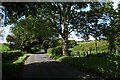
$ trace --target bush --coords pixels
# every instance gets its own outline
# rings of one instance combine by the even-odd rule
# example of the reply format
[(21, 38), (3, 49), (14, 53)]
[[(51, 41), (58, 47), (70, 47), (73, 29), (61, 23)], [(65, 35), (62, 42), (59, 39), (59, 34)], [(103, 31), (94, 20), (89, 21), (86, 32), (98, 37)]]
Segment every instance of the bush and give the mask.
[(47, 48), (47, 53), (53, 54), (52, 53), (53, 48), (49, 48), (48, 50)]
[(68, 50), (68, 55), (71, 56), (71, 54), (72, 50)]
[(57, 55), (61, 55), (62, 53), (62, 47), (60, 46), (56, 46), (58, 47), (53, 48), (52, 53), (53, 54)]
[(24, 54), (20, 51), (10, 51), (12, 52), (8, 51), (10, 52), (2, 52), (2, 60), (5, 61), (9, 61), (17, 58), (23, 55)]
[(68, 40), (68, 48), (72, 48), (77, 45), (77, 42), (74, 40)]
[(62, 45), (62, 39), (56, 39), (52, 40), (53, 45), (52, 46), (52, 47), (56, 47)]

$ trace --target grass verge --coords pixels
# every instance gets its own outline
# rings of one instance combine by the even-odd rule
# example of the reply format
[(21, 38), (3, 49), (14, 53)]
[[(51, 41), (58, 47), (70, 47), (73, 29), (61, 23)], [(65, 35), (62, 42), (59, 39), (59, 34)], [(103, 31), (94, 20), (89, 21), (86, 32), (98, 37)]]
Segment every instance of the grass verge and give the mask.
[(25, 55), (19, 57), (16, 59), (5, 62), (2, 64), (2, 68), (3, 72), (2, 70), (3, 76), (2, 74), (2, 79), (8, 79), (19, 78), (20, 77), (19, 73), (26, 58), (28, 57), (27, 54), (23, 54)]
[[(102, 76), (104, 78), (120, 78), (120, 54), (94, 54), (96, 55), (92, 55), (85, 57), (73, 57), (59, 56), (61, 57), (57, 56), (57, 60), (61, 61), (62, 62), (73, 66), (81, 70), (82, 71), (92, 73), (98, 74)], [(54, 59), (55, 54), (54, 56), (52, 56)], [(49, 56), (51, 56), (50, 54)], [(55, 58), (56, 60), (56, 57)]]

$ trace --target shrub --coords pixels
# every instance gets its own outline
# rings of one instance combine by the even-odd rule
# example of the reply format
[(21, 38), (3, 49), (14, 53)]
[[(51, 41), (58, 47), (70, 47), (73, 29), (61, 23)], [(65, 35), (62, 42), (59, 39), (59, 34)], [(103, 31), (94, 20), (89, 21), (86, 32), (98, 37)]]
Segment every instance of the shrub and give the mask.
[(53, 48), (49, 48), (48, 50), (47, 48), (47, 53), (53, 54), (52, 53)]
[(68, 48), (73, 48), (76, 44), (77, 46), (77, 42), (74, 40), (68, 40)]
[(52, 53), (53, 54), (57, 55), (61, 55), (62, 53), (62, 47), (60, 46), (56, 46), (58, 47), (53, 48)]
[(56, 47), (62, 45), (62, 39), (56, 39), (52, 40), (53, 45), (52, 46), (52, 47)]
[(55, 47), (59, 45), (58, 39), (55, 39), (53, 40), (52, 41), (53, 44), (52, 47)]
[(72, 50), (68, 50), (68, 55), (71, 56), (71, 54)]
[(24, 54), (20, 51), (10, 51), (12, 52), (9, 51), (7, 52), (2, 52), (2, 60), (4, 61), (8, 61), (18, 58), (18, 57), (23, 55)]

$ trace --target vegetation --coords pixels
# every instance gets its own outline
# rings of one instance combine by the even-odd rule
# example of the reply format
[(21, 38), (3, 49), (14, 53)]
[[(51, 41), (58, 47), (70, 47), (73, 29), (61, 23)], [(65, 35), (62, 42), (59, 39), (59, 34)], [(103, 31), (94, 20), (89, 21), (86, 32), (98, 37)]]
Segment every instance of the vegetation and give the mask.
[[(48, 55), (63, 62), (77, 67), (82, 70), (97, 73), (105, 77), (115, 78), (119, 78), (120, 74), (120, 59), (120, 27), (120, 3), (115, 11), (113, 8), (113, 3), (111, 2), (83, 2), (77, 3), (73, 2), (67, 3), (69, 2), (51, 2), (49, 3), (2, 3), (5, 8), (5, 14), (6, 16), (5, 23), (14, 23), (15, 25), (16, 26), (12, 28), (13, 35), (9, 35), (6, 40), (11, 44), (10, 48), (23, 50), (26, 51), (32, 51), (32, 49), (36, 51), (37, 48), (44, 48), (46, 53), (48, 48)], [(5, 66), (4, 70), (7, 70), (6, 68), (10, 69), (8, 65), (14, 66), (11, 62), (18, 65), (17, 63), (21, 63), (24, 59), (26, 57), (19, 57), (24, 55), (20, 52), (4, 52), (10, 50), (7, 46), (3, 45), (0, 45), (0, 49), (3, 53), (3, 61), (6, 63), (2, 66)], [(72, 31), (76, 32), (76, 33), (81, 35), (84, 40), (88, 40), (90, 35), (94, 37), (95, 41), (80, 42), (70, 41), (69, 42), (68, 37)], [(85, 11), (85, 10), (89, 5), (90, 9), (91, 10)], [(58, 39), (58, 35), (60, 35), (62, 39)], [(103, 36), (104, 38), (105, 36), (105, 40), (101, 40)], [(25, 19), (21, 19), (24, 15)], [(5, 75), (8, 75), (7, 71), (6, 71)], [(14, 42), (14, 46), (12, 43), (10, 42)]]
[(6, 53), (3, 52), (2, 55), (2, 62), (3, 60), (2, 67), (3, 72), (2, 70), (2, 72), (3, 76), (2, 74), (2, 79), (7, 79), (20, 78), (20, 72), (22, 68), (24, 62), (27, 57), (27, 55), (20, 52), (12, 52), (8, 53), (4, 52)]
[(119, 74), (120, 70), (120, 62), (119, 64), (120, 60), (120, 55), (118, 54), (114, 54), (98, 53), (99, 54), (89, 55), (85, 57), (72, 57), (74, 56), (69, 57), (57, 55), (52, 55), (48, 54), (50, 57), (58, 60), (64, 63), (68, 64), (77, 68), (81, 70), (81, 71), (88, 72), (100, 75), (104, 78), (120, 78), (120, 72)]
[[(103, 51), (107, 49), (105, 48), (108, 48), (108, 42), (104, 40), (100, 40), (102, 41), (98, 41), (98, 48), (100, 49), (97, 49), (101, 52), (96, 53), (95, 51), (95, 41), (85, 41), (77, 42), (77, 45), (71, 49), (72, 48), (70, 48), (72, 51), (71, 55), (72, 54), (70, 57), (59, 55), (52, 54), (52, 49), (54, 48), (49, 48), (48, 51), (47, 55), (51, 57), (52, 58), (56, 59), (62, 62), (78, 68), (79, 69), (83, 71), (97, 74), (101, 75), (104, 78), (119, 78), (120, 76), (120, 62), (119, 64), (120, 60), (120, 54), (108, 54), (110, 53)], [(88, 49), (89, 46), (93, 48), (92, 51), (93, 49), (93, 54), (88, 53), (90, 54), (84, 53), (84, 54), (80, 52), (79, 54), (76, 54), (75, 50), (76, 51), (81, 51), (85, 52), (85, 51), (89, 51), (89, 47)], [(84, 50), (82, 48), (80, 47), (84, 47)], [(92, 46), (93, 44), (94, 46)]]
[[(31, 50), (32, 47), (34, 47), (39, 44), (40, 45), (42, 43), (44, 43), (44, 40), (48, 39), (53, 36), (53, 33), (55, 36), (55, 32), (54, 34), (53, 32), (50, 28), (50, 25), (48, 25), (49, 23), (48, 21), (44, 20), (29, 16), (28, 18), (20, 20), (15, 26), (15, 27), (12, 28), (12, 31), (14, 35), (12, 35), (13, 38), (11, 39), (14, 39), (14, 49), (19, 49), (27, 51)], [(12, 41), (9, 39), (9, 35), (7, 39), (9, 43), (9, 40)]]
[[(78, 45), (77, 45), (71, 49), (74, 51), (91, 51), (89, 50), (94, 51), (95, 51), (96, 47), (95, 45), (95, 41), (81, 41), (83, 42), (78, 42)], [(98, 43), (98, 47), (97, 45), (98, 51), (103, 51), (108, 50), (108, 42), (105, 40), (99, 40)]]
[(3, 44), (0, 44), (0, 52), (9, 51), (10, 49), (7, 45)]
[(22, 66), (24, 62), (27, 57), (27, 55), (25, 54), (26, 53), (20, 50), (11, 50), (7, 44), (0, 44), (1, 48), (2, 47), (1, 49), (0, 47), (1, 51), (0, 53), (2, 54), (2, 79), (8, 79), (13, 78), (11, 79), (20, 77), (19, 73), (20, 74), (19, 72), (21, 71)]
[(89, 72), (93, 73), (97, 74), (96, 73), (100, 75), (105, 78), (120, 78), (120, 72), (119, 74), (120, 70), (120, 62), (119, 64), (120, 60), (120, 56), (119, 54), (115, 55), (111, 54), (113, 55), (109, 55), (107, 54), (104, 53), (100, 54), (90, 55), (86, 57), (67, 57), (59, 58), (59, 60), (65, 63), (69, 64), (78, 68), (81, 70), (86, 71), (84, 72)]

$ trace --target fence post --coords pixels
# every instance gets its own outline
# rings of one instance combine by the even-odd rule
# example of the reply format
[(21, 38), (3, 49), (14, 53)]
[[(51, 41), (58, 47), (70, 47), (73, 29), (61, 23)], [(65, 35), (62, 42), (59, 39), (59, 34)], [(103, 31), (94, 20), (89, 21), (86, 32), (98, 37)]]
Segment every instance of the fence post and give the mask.
[(85, 52), (83, 52), (84, 58), (85, 56)]
[(80, 52), (78, 51), (77, 53), (80, 58)]

